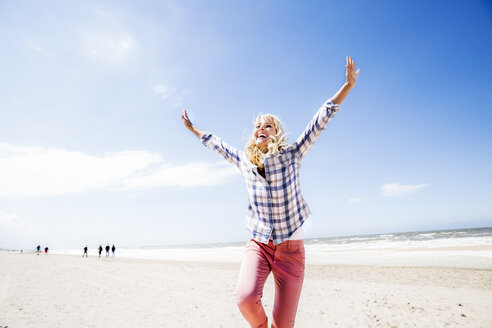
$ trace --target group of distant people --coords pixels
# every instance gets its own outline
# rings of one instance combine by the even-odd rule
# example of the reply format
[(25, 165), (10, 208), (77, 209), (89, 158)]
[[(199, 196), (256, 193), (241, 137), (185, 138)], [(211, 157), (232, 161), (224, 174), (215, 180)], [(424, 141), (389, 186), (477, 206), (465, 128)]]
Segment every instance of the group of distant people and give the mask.
[[(108, 243), (105, 248), (106, 252), (106, 257), (110, 257), (109, 252), (112, 251), (112, 257), (116, 256), (115, 255), (116, 248), (113, 244), (111, 248)], [(83, 258), (84, 257), (88, 257), (88, 248), (87, 244), (84, 248)], [(102, 245), (99, 245), (98, 250), (99, 256), (100, 258), (103, 250), (103, 249)]]
[[(37, 254), (38, 256), (41, 251), (41, 246), (39, 245), (36, 247), (37, 251)], [(44, 249), (45, 254), (47, 254), (49, 249), (46, 245), (46, 247)], [(22, 254), (22, 251), (21, 252)]]
[[(110, 250), (112, 253), (112, 257), (116, 256), (115, 255), (116, 248), (114, 244), (113, 244), (111, 248), (108, 243), (105, 248), (106, 252), (106, 257), (110, 257)], [(88, 246), (86, 245), (83, 250), (84, 250), (83, 257), (88, 257)], [(101, 257), (101, 256), (103, 249), (102, 245), (99, 245), (98, 250), (99, 257)], [(36, 252), (38, 256), (41, 252), (41, 246), (39, 245), (38, 244), (36, 248), (37, 252)], [(49, 249), (47, 246), (44, 249), (45, 254), (47, 254)], [(23, 252), (22, 250), (21, 253)]]

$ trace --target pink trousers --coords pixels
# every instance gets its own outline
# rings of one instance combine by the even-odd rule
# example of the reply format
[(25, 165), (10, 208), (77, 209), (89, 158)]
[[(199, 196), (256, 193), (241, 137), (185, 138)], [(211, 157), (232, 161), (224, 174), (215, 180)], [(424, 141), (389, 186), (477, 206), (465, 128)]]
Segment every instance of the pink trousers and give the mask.
[(304, 244), (303, 240), (289, 240), (275, 246), (271, 240), (267, 245), (251, 239), (246, 246), (239, 275), (237, 299), (239, 308), (242, 314), (252, 327), (259, 328), (268, 327), (268, 320), (261, 302), (263, 288), (269, 274), (273, 272), (275, 287), (275, 296), (272, 327), (279, 328), (294, 327), (295, 317), (304, 277), (305, 257)]

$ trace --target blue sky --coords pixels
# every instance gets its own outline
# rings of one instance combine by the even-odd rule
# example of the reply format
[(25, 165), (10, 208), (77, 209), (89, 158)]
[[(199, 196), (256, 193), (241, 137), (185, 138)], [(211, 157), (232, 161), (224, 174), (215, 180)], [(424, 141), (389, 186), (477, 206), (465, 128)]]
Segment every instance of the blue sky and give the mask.
[(38, 243), (55, 248), (97, 247), (102, 242), (124, 246), (241, 241), (250, 237), (245, 228), (247, 193), (239, 172), (209, 150), (184, 128), (178, 115), (187, 107), (193, 122), (241, 149), (252, 131), (252, 122), (258, 113), (274, 113), (280, 117), (293, 141), (298, 137), (321, 104), (333, 95), (344, 82), (345, 56), (352, 56), (361, 72), (356, 86), (302, 165), (301, 189), (314, 215), (305, 224), (306, 237), (487, 226), (492, 226), (492, 108), (490, 59), (492, 55), (492, 6), (486, 1), (141, 1), (0, 1), (0, 165), (0, 248), (32, 248)]

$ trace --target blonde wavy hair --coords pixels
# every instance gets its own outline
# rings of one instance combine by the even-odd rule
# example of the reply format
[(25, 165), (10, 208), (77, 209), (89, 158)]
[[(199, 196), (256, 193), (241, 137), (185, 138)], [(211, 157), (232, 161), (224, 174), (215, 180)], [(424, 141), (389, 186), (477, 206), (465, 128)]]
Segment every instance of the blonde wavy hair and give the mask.
[(279, 151), (287, 146), (286, 133), (285, 135), (284, 129), (279, 119), (275, 115), (269, 114), (261, 114), (255, 120), (254, 124), (255, 128), (258, 124), (267, 123), (273, 124), (277, 132), (275, 136), (269, 136), (269, 142), (267, 148), (265, 152), (260, 149), (256, 144), (256, 139), (253, 133), (250, 139), (246, 144), (245, 151), (248, 157), (253, 164), (257, 165), (260, 169), (264, 169), (264, 160), (265, 156), (269, 155), (278, 154)]

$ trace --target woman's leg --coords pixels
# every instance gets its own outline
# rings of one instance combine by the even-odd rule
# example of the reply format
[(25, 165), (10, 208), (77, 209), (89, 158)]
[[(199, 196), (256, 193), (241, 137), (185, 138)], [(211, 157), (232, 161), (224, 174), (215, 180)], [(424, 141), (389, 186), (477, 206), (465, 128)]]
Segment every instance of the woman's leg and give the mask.
[(275, 300), (273, 312), (273, 319), (272, 328), (289, 328), (294, 327), (296, 313), (303, 282), (305, 263), (305, 257), (304, 244), (302, 240), (294, 240), (292, 241), (287, 241), (277, 246), (275, 253), (275, 259), (272, 265), (272, 269), (275, 282)]
[(267, 245), (261, 244), (251, 240), (247, 244), (242, 261), (239, 276), (237, 298), (238, 307), (244, 317), (252, 327), (259, 328), (267, 328), (268, 320), (261, 301), (263, 289), (266, 280), (271, 271), (267, 255), (271, 252)]

